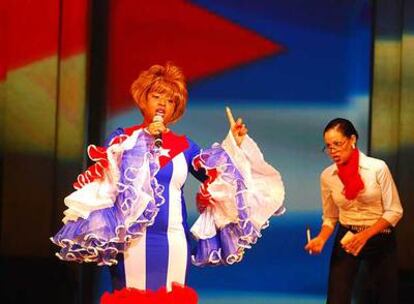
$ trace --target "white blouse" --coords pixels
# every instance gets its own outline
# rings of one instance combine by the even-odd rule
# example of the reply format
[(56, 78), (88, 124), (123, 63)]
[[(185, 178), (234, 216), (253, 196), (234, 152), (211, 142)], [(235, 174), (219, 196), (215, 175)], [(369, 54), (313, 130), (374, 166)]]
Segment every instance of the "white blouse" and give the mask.
[(344, 186), (339, 178), (337, 166), (333, 164), (325, 169), (321, 175), (321, 191), (323, 215), (323, 224), (334, 228), (339, 218), (340, 223), (346, 225), (357, 225), (370, 226), (374, 224), (378, 219), (383, 218), (395, 227), (398, 222), (402, 217), (403, 211), (397, 189), (387, 165), (384, 161), (367, 156), (360, 152), (359, 161), (359, 172), (364, 184), (364, 189), (359, 193), (355, 199), (349, 201), (344, 194)]

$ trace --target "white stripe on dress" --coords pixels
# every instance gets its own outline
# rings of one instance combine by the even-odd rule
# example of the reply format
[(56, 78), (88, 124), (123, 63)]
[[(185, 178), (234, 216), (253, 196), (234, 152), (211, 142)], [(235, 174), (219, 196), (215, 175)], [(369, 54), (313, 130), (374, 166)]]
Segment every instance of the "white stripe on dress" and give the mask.
[(146, 230), (143, 235), (138, 239), (132, 241), (130, 246), (124, 255), (124, 263), (126, 282), (126, 287), (133, 287), (142, 290), (146, 290)]

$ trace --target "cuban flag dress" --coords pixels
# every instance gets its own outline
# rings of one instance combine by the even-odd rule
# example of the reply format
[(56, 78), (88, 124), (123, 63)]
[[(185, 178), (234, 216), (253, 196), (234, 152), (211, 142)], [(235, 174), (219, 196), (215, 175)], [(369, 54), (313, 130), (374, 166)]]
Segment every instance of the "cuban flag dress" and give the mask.
[[(156, 290), (164, 286), (170, 291), (173, 283), (185, 284), (189, 263), (199, 266), (225, 264), (231, 264), (241, 261), (245, 250), (253, 245), (261, 235), (260, 231), (268, 225), (269, 218), (283, 213), (284, 187), (279, 172), (263, 160), (263, 156), (254, 141), (247, 135), (239, 148), (230, 133), (222, 143), (203, 150), (187, 137), (169, 131), (163, 134), (163, 143), (161, 148), (154, 147), (154, 139), (141, 125), (130, 128), (118, 129), (111, 135), (105, 147), (89, 146), (88, 155), (96, 163), (79, 176), (74, 185), (76, 191), (65, 198), (64, 226), (51, 240), (62, 249), (56, 255), (62, 260), (82, 262), (95, 262), (99, 265), (110, 265), (115, 289), (133, 287), (142, 290)], [(188, 227), (183, 188), (189, 172), (201, 182), (196, 200), (200, 215), (192, 227)], [(190, 249), (190, 236), (198, 242), (196, 248)]]

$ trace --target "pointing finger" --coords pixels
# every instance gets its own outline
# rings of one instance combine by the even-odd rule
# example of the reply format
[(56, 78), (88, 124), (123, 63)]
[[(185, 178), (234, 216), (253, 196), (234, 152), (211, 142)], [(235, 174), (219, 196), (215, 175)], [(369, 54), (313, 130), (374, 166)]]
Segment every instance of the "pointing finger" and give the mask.
[(226, 111), (227, 117), (229, 121), (230, 125), (230, 127), (233, 127), (235, 125), (235, 121), (231, 111), (229, 107), (226, 107)]

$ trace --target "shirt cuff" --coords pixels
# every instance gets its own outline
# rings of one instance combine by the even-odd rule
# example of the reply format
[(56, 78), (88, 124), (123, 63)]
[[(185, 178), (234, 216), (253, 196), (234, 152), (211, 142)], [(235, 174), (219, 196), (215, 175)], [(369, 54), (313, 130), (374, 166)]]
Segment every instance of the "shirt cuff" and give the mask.
[(384, 219), (388, 222), (394, 227), (396, 226), (399, 221), (402, 217), (402, 212), (400, 212), (388, 211), (384, 213), (382, 217)]
[(333, 229), (334, 229), (336, 224), (338, 220), (339, 219), (333, 218), (327, 218), (323, 219), (322, 227), (323, 225), (324, 227), (324, 225), (329, 227)]

